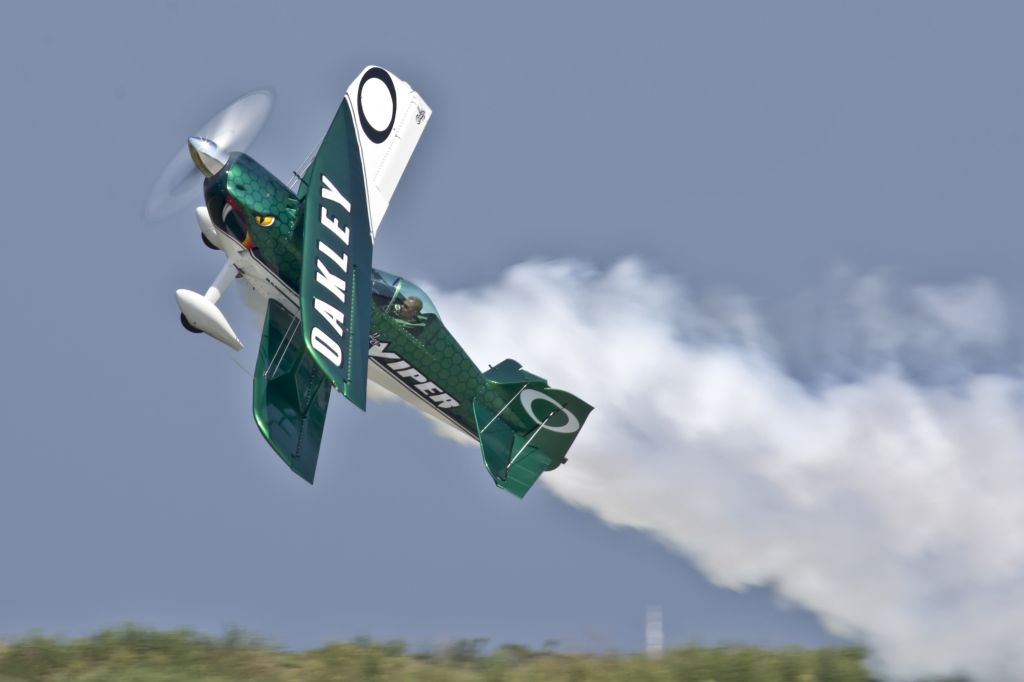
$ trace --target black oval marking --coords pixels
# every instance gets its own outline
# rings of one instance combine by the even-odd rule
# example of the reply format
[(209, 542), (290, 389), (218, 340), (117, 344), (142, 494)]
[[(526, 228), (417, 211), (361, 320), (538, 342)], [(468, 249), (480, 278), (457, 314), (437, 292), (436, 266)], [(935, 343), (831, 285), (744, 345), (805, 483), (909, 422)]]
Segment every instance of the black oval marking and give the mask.
[[(361, 127), (368, 138), (375, 144), (380, 144), (388, 138), (394, 126), (397, 106), (397, 94), (391, 76), (387, 71), (379, 67), (373, 67), (366, 72), (360, 82), (357, 95), (357, 105)], [(364, 114), (362, 98), (363, 87), (367, 81), (375, 78), (382, 81), (386, 86), (391, 97), (392, 109), (390, 121), (387, 127), (383, 131), (373, 128), (368, 122)]]

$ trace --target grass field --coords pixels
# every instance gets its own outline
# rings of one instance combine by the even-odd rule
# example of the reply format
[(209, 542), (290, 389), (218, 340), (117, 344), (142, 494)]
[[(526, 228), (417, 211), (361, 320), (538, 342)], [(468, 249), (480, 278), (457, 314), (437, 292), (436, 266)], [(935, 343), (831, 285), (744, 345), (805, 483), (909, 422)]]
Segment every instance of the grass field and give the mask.
[(750, 647), (687, 647), (669, 650), (656, 660), (635, 654), (591, 654), (533, 650), (519, 645), (506, 645), (484, 651), (484, 640), (464, 640), (433, 652), (409, 652), (402, 643), (360, 641), (330, 644), (302, 652), (286, 651), (237, 630), (217, 638), (188, 631), (157, 631), (135, 628), (108, 630), (88, 638), (68, 640), (37, 636), (0, 644), (0, 682), (31, 681), (73, 682), (298, 681), (370, 681), (374, 680), (527, 682), (533, 680), (576, 682), (621, 680), (691, 682), (855, 682), (871, 680), (862, 664), (863, 652), (855, 648), (791, 649), (762, 649)]

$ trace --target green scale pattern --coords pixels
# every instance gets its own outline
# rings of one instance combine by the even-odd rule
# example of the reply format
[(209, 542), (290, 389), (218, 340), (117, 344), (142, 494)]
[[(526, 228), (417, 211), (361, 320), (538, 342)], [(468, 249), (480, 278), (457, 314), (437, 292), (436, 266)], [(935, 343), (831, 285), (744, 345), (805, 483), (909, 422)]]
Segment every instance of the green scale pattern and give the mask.
[[(242, 217), (256, 247), (255, 255), (295, 290), (299, 291), (302, 264), (301, 203), (299, 198), (273, 175), (245, 154), (238, 154), (226, 170), (223, 187), (242, 211)], [(388, 344), (388, 350), (397, 354), (458, 402), (459, 406), (444, 410), (471, 433), (477, 433), (472, 404), (475, 397), (497, 414), (508, 400), (507, 393), (496, 389), (484, 376), (438, 318), (419, 334), (415, 336), (385, 311), (373, 305), (371, 312), (371, 335)], [(502, 415), (516, 429), (528, 429), (532, 427), (508, 411)], [(274, 224), (268, 227), (258, 226), (256, 215), (269, 215), (275, 218)]]
[[(297, 234), (299, 200), (283, 183), (246, 155), (240, 155), (227, 171), (227, 191), (243, 209), (243, 216), (261, 260), (273, 269), (286, 284), (298, 292), (302, 263), (302, 244), (301, 235)], [(259, 226), (256, 221), (256, 215), (275, 217), (274, 223), (267, 227)]]
[[(478, 399), (495, 413), (500, 412), (509, 398), (495, 389), (439, 320), (435, 320), (416, 336), (385, 310), (375, 306), (371, 312), (372, 334), (380, 341), (388, 344), (387, 351), (397, 354), (457, 401), (459, 405), (444, 411), (464, 426), (471, 434), (477, 432), (472, 406), (473, 398)], [(517, 429), (525, 429), (530, 427), (507, 411), (502, 416)]]

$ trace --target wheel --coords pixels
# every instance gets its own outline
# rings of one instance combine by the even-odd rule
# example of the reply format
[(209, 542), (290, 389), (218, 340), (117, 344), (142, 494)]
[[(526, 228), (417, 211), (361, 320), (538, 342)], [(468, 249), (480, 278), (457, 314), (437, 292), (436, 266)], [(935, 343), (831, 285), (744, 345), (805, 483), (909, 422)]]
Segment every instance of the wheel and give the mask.
[(183, 313), (180, 316), (180, 321), (183, 327), (188, 331), (192, 333), (201, 333), (203, 331), (191, 325)]
[(213, 250), (219, 250), (217, 246), (210, 242), (206, 235), (201, 233), (201, 238), (203, 243), (209, 248)]

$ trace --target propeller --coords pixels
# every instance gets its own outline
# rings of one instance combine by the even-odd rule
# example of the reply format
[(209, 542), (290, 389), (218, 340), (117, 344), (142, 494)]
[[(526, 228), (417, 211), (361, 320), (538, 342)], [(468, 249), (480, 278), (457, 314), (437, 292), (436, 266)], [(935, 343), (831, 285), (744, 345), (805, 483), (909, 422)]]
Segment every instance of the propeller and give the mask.
[(153, 222), (166, 218), (197, 201), (196, 181), (213, 174), (223, 166), (230, 152), (245, 151), (252, 143), (267, 120), (273, 100), (271, 93), (264, 90), (257, 90), (238, 98), (210, 119), (169, 162), (155, 183), (145, 203), (143, 214), (146, 221)]

